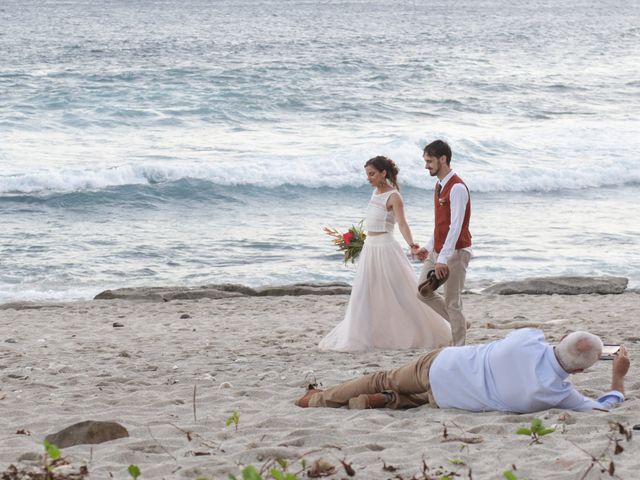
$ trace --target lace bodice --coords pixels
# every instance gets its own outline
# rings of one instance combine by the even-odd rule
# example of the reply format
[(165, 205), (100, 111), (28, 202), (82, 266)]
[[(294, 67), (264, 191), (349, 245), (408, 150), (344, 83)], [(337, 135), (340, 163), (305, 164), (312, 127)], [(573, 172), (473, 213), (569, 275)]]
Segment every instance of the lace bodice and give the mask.
[(387, 201), (391, 194), (399, 192), (395, 189), (381, 194), (376, 194), (375, 189), (367, 207), (364, 227), (367, 232), (392, 232), (394, 228), (396, 220), (393, 210), (387, 210)]

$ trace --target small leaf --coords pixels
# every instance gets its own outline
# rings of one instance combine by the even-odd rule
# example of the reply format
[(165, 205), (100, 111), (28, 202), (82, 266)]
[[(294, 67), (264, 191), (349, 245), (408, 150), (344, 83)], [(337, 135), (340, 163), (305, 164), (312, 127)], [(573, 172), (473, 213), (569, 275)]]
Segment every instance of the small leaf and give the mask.
[(463, 465), (466, 463), (463, 459), (459, 458), (449, 458), (448, 461), (455, 465)]
[(128, 472), (130, 475), (135, 480), (141, 475), (141, 472), (138, 466), (134, 464), (131, 464), (128, 468)]
[(540, 436), (542, 436), (555, 432), (555, 428), (543, 428), (539, 433)]
[(288, 462), (287, 459), (281, 458), (280, 458), (276, 460), (279, 466), (284, 470), (286, 470), (288, 466)]
[(240, 414), (236, 411), (235, 411), (227, 418), (226, 422), (226, 426), (229, 426), (234, 423), (236, 431), (238, 429), (238, 425), (240, 417)]
[(242, 470), (243, 480), (263, 480), (262, 476), (261, 476), (253, 465), (249, 465)]
[(56, 445), (50, 443), (46, 440), (45, 439), (44, 444), (45, 450), (48, 457), (53, 460), (58, 460), (60, 457), (60, 451), (57, 447)]
[(503, 472), (503, 475), (506, 480), (518, 480), (516, 476), (512, 471), (508, 470)]
[(274, 468), (270, 470), (270, 474), (273, 478), (275, 480), (285, 480), (285, 478), (284, 473), (276, 468)]
[(533, 433), (537, 433), (544, 428), (543, 425), (541, 418), (535, 417), (531, 422), (531, 430)]
[(531, 435), (532, 433), (532, 431), (528, 428), (524, 427), (520, 427), (516, 432), (517, 434), (524, 435)]

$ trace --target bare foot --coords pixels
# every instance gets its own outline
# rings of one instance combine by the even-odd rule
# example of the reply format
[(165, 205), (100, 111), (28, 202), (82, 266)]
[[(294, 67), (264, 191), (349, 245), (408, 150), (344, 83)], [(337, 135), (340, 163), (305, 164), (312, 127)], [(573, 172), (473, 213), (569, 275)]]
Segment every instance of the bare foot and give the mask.
[(306, 408), (309, 406), (309, 402), (312, 396), (318, 393), (322, 392), (322, 390), (318, 389), (308, 389), (304, 396), (303, 396), (299, 399), (295, 401), (295, 405), (300, 406), (298, 407)]

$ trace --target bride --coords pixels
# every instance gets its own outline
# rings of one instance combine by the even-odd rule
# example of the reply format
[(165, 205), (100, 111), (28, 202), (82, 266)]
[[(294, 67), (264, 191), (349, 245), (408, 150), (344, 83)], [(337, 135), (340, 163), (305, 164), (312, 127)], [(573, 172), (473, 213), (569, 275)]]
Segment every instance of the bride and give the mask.
[(344, 319), (320, 342), (319, 348), (323, 350), (350, 351), (361, 351), (379, 349), (430, 349), (451, 344), (451, 331), (448, 322), (417, 298), (417, 278), (399, 243), (394, 239), (393, 232), (396, 221), (403, 237), (414, 255), (420, 247), (413, 242), (412, 234), (405, 217), (403, 202), (397, 182), (398, 168), (392, 160), (383, 156), (377, 156), (367, 161), (364, 168), (369, 182), (375, 188), (373, 192), (366, 211), (365, 226), (367, 236), (359, 258), (351, 294)]

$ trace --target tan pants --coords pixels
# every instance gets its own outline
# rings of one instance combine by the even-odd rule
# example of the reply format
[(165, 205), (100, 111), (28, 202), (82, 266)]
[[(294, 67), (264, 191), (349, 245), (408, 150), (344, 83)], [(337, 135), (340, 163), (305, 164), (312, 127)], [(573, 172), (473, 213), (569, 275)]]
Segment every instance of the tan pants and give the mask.
[[(465, 250), (456, 250), (448, 259), (447, 264), (449, 271), (449, 277), (442, 287), (444, 290), (444, 297), (438, 293), (434, 292), (428, 296), (423, 296), (418, 292), (416, 296), (434, 310), (449, 322), (452, 330), (453, 345), (464, 345), (466, 342), (466, 320), (462, 311), (462, 293), (466, 276), (466, 272), (471, 256), (469, 252)], [(426, 259), (421, 272), (418, 283), (419, 284), (426, 280), (428, 272), (434, 268), (439, 254), (432, 250)]]
[(428, 404), (437, 408), (436, 402), (433, 397), (429, 381), (429, 369), (434, 359), (443, 348), (439, 348), (421, 356), (415, 360), (397, 369), (372, 373), (356, 379), (348, 381), (312, 396), (309, 402), (309, 407), (330, 407), (337, 408), (348, 404), (349, 400), (363, 394), (370, 394), (388, 392), (393, 393), (393, 399), (385, 406), (394, 409), (410, 408)]

